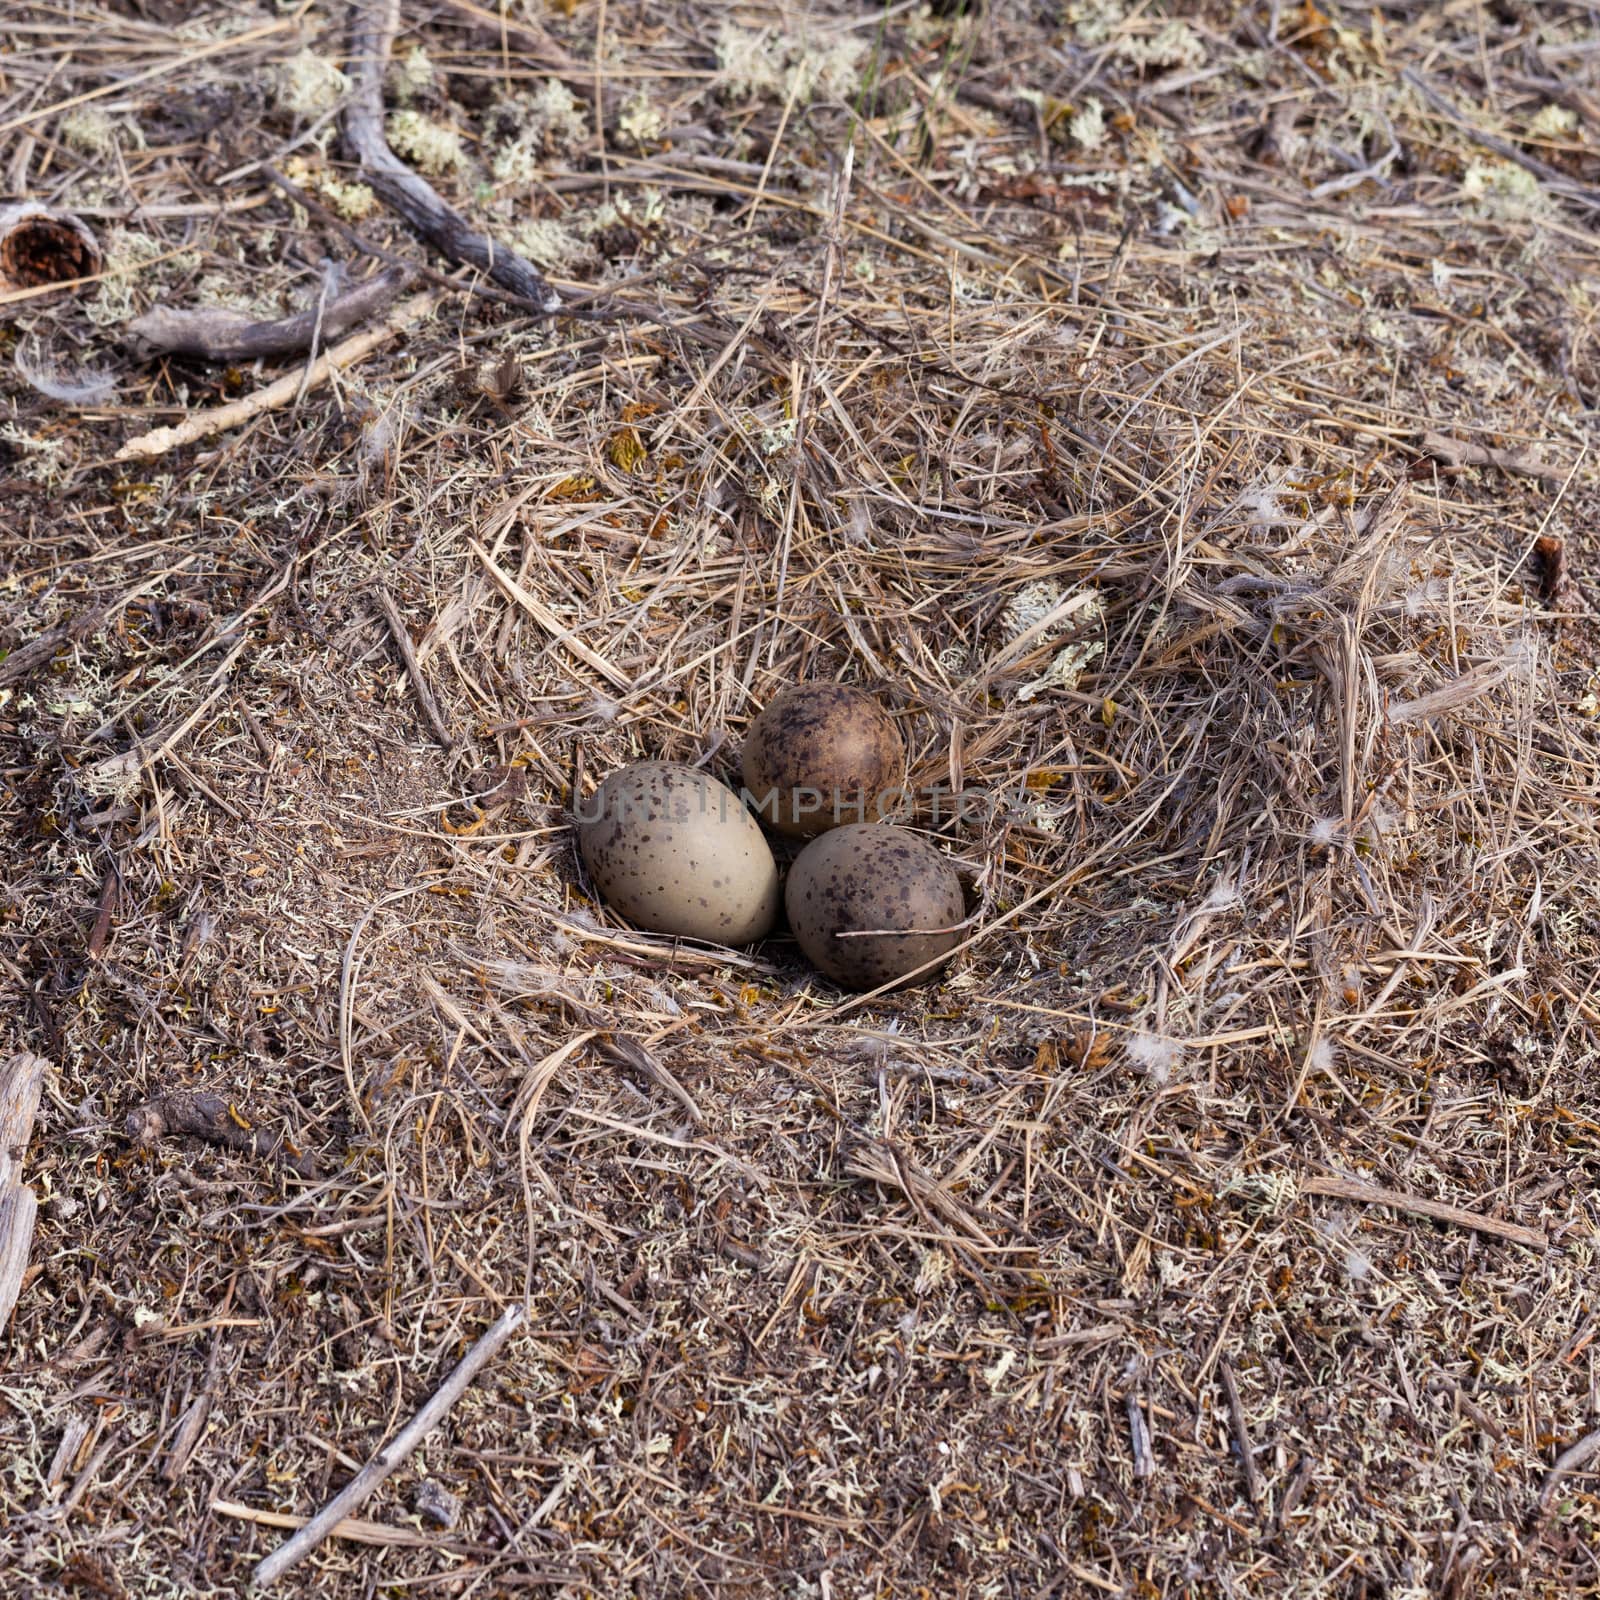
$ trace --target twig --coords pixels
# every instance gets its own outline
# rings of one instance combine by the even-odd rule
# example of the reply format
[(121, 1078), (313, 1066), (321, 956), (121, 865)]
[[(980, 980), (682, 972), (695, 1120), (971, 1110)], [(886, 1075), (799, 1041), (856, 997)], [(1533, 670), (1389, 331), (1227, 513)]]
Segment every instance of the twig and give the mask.
[[(378, 1523), (362, 1519), (346, 1518), (329, 1529), (326, 1536), (379, 1546), (430, 1547), (439, 1543), (436, 1539), (407, 1528)], [(306, 1526), (311, 1519), (291, 1514), (260, 1510), (238, 1502), (214, 1500), (210, 1509), (221, 1515), (267, 1527), (298, 1530)]]
[(1234, 1434), (1246, 1481), (1247, 1496), (1252, 1505), (1258, 1505), (1263, 1497), (1263, 1484), (1254, 1456), (1254, 1452), (1234, 1372), (1226, 1357), (1220, 1357), (1218, 1366), (1229, 1408)]
[(181, 1418), (160, 1474), (164, 1481), (171, 1484), (180, 1480), (201, 1437), (214, 1400), (218, 1382), (222, 1349), (221, 1329), (214, 1332), (201, 1392), (191, 1401)]
[(1154, 1476), (1156, 1468), (1151, 1446), (1149, 1425), (1136, 1392), (1130, 1389), (1125, 1401), (1130, 1428), (1131, 1444), (1134, 1461), (1134, 1474), (1136, 1478), (1147, 1479)]
[(48, 1062), (30, 1052), (19, 1052), (0, 1066), (0, 1331), (4, 1330), (19, 1295), (28, 1263), (38, 1204), (32, 1191), (21, 1183), (19, 1161), (31, 1138)]
[(125, 1128), (129, 1138), (142, 1147), (150, 1147), (165, 1135), (189, 1135), (264, 1158), (280, 1156), (285, 1164), (305, 1178), (317, 1177), (316, 1164), (310, 1155), (295, 1148), (283, 1134), (274, 1134), (253, 1126), (226, 1097), (206, 1091), (179, 1090), (153, 1100), (126, 1115)]
[(1564, 1478), (1581, 1469), (1594, 1457), (1600, 1454), (1600, 1428), (1579, 1440), (1562, 1453), (1546, 1476), (1538, 1497), (1537, 1508), (1541, 1515), (1547, 1511), (1557, 1488)]
[(314, 1550), (336, 1528), (349, 1512), (356, 1511), (446, 1415), (479, 1373), (526, 1320), (521, 1303), (512, 1304), (481, 1337), (416, 1415), (371, 1461), (300, 1530), (259, 1563), (252, 1576), (252, 1586), (266, 1588)]
[(437, 700), (422, 673), (408, 629), (393, 599), (381, 584), (375, 587), (374, 598), (386, 621), (403, 661), (410, 684), (425, 718), (438, 743), (448, 752), (454, 744)]
[(561, 309), (560, 298), (534, 266), (517, 253), (479, 233), (426, 182), (392, 153), (384, 129), (382, 92), (384, 76), (400, 21), (399, 0), (355, 0), (352, 10), (349, 57), (354, 84), (343, 120), (346, 138), (361, 167), (361, 175), (375, 193), (415, 231), (446, 258), (478, 267), (497, 283), (532, 302), (547, 315)]
[[(168, 353), (215, 361), (235, 361), (302, 353), (312, 348), (318, 314), (315, 308), (278, 320), (255, 321), (237, 312), (215, 307), (186, 309), (159, 306), (131, 322), (127, 331), (133, 349), (141, 358)], [(325, 304), (321, 312), (321, 336), (334, 340), (388, 306), (404, 286), (410, 274), (400, 268), (390, 268)]]
[[(296, 371), (235, 402), (192, 415), (176, 426), (155, 429), (127, 441), (115, 454), (118, 461), (156, 457), (240, 425), (263, 413), (292, 404), (301, 388), (302, 375)], [(426, 291), (400, 302), (378, 326), (351, 336), (316, 360), (305, 382), (308, 390), (327, 380), (331, 373), (350, 367), (431, 312), (440, 298), (436, 291)]]
[(1457, 1206), (1346, 1178), (1329, 1177), (1308, 1179), (1299, 1185), (1300, 1193), (1391, 1207), (1398, 1210), (1465, 1227), (1540, 1251), (1549, 1249), (1549, 1240), (1544, 1233), (1536, 1229), (1486, 1216)]
[(1559, 481), (1567, 475), (1564, 470), (1525, 452), (1497, 449), (1461, 440), (1433, 431), (1425, 431), (1421, 439), (1421, 447), (1424, 453), (1437, 459), (1447, 467), (1456, 468), (1467, 465), (1493, 466), (1507, 472), (1533, 477), (1546, 481)]

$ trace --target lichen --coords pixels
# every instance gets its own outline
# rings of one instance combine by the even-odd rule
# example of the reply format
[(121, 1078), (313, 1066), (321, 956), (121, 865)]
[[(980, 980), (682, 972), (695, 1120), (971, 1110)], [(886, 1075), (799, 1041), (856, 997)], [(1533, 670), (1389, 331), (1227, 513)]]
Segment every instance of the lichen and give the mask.
[(1461, 195), (1474, 202), (1481, 214), (1509, 220), (1534, 220), (1548, 216), (1554, 210), (1554, 203), (1536, 176), (1514, 162), (1502, 160), (1484, 159), (1469, 164), (1462, 178)]
[(535, 264), (548, 270), (555, 271), (568, 267), (586, 253), (586, 244), (560, 222), (552, 219), (532, 219), (521, 224), (515, 229), (512, 240), (515, 248)]
[(387, 77), (388, 90), (399, 105), (406, 106), (435, 89), (437, 82), (437, 70), (422, 44), (413, 43), (403, 55), (391, 61)]
[(63, 116), (59, 129), (62, 140), (71, 148), (90, 156), (109, 155), (124, 146), (141, 149), (147, 144), (142, 130), (132, 117), (115, 117), (98, 103), (79, 107)]
[(650, 99), (643, 88), (635, 92), (625, 104), (619, 114), (616, 130), (619, 141), (642, 151), (660, 142), (665, 130), (665, 117)]
[(1103, 104), (1097, 99), (1089, 98), (1084, 105), (1068, 119), (1068, 133), (1073, 142), (1088, 151), (1098, 150), (1105, 142), (1106, 132)]
[(1553, 140), (1566, 138), (1572, 135), (1578, 127), (1578, 117), (1571, 109), (1556, 103), (1548, 103), (1528, 122), (1527, 136), (1532, 139)]
[(401, 110), (389, 115), (386, 126), (389, 142), (397, 154), (413, 163), (420, 172), (432, 176), (441, 176), (464, 168), (467, 163), (459, 132), (413, 110)]
[(720, 82), (726, 95), (734, 101), (765, 97), (807, 103), (816, 98), (843, 100), (853, 95), (859, 85), (862, 65), (870, 49), (866, 40), (849, 33), (824, 34), (811, 39), (769, 30), (753, 31), (725, 21), (719, 33), (716, 48)]
[(275, 104), (281, 109), (301, 118), (316, 117), (332, 109), (347, 91), (349, 84), (345, 74), (331, 62), (310, 50), (303, 50), (282, 63), (272, 78), (271, 89)]

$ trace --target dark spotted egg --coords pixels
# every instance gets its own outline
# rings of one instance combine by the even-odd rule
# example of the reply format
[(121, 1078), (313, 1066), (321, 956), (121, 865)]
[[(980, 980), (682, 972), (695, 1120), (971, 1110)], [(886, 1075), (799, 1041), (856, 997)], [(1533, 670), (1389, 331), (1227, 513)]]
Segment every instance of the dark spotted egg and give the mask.
[(744, 786), (763, 821), (788, 836), (808, 838), (849, 823), (882, 821), (895, 814), (904, 798), (905, 744), (893, 719), (873, 697), (861, 689), (831, 681), (794, 684), (772, 701), (750, 726), (742, 753)]
[(745, 944), (766, 936), (775, 921), (779, 900), (776, 861), (758, 825), (733, 792), (704, 772), (674, 763), (644, 762), (612, 773), (578, 809), (578, 841), (587, 870), (606, 902), (639, 928), (729, 945)]
[(789, 870), (784, 901), (792, 930), (805, 956), (827, 976), (848, 989), (867, 989), (898, 980), (926, 962), (945, 955), (963, 938), (964, 900), (957, 873), (946, 859), (912, 833), (892, 825), (870, 824), (843, 826), (820, 835), (805, 848)]

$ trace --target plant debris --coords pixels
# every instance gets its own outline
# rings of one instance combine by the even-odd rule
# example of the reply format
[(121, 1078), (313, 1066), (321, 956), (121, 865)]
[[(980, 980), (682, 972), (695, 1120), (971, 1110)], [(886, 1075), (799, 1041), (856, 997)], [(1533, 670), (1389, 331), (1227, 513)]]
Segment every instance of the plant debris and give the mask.
[[(1202, 5), (488, 4), (402, 5), (392, 50), (354, 49), (347, 6), (10, 3), (0, 64), (4, 184), (95, 229), (104, 254), (93, 283), (7, 292), (0, 352), (0, 994), (10, 1042), (53, 1065), (22, 1175), (39, 1202), (30, 1262), (7, 1332), (0, 1551), (6, 1593), (230, 1594), (395, 1441), (481, 1334), (517, 1310), (522, 1330), (283, 1586), (343, 1600), (388, 1593), (757, 1596), (1269, 1595), (1322, 1600), (1595, 1593), (1600, 1252), (1600, 629), (1596, 628), (1600, 61), (1581, 5)], [(791, 682), (870, 684), (907, 741), (906, 825), (958, 866), (968, 911), (948, 967), (921, 988), (845, 998), (780, 934), (737, 952), (628, 927), (585, 887), (571, 816), (605, 773), (651, 759), (734, 783), (753, 716)], [(316, 307), (359, 256), (416, 275), (418, 291), (297, 353), (139, 359), (121, 341), (154, 308), (220, 308), (253, 323)], [(537, 244), (559, 312), (413, 227), (358, 139), (405, 111), (457, 140), (427, 191), (488, 250)], [(460, 1497), (454, 1526), (434, 1525), (421, 1483)]]

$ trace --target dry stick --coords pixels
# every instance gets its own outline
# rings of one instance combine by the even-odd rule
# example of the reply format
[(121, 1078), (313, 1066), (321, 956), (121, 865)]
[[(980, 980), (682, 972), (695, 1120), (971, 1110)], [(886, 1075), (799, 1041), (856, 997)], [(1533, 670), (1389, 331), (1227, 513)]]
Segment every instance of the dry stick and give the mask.
[[(408, 1528), (350, 1518), (341, 1521), (329, 1531), (329, 1536), (372, 1545), (407, 1547), (430, 1547), (439, 1543), (436, 1539)], [(310, 1519), (291, 1514), (265, 1511), (236, 1502), (224, 1500), (212, 1500), (211, 1509), (218, 1514), (268, 1527), (297, 1530), (307, 1525)]]
[(315, 1159), (294, 1147), (285, 1134), (274, 1134), (253, 1125), (227, 1097), (208, 1091), (184, 1089), (171, 1092), (136, 1108), (124, 1119), (127, 1137), (140, 1147), (151, 1148), (164, 1136), (189, 1135), (264, 1158), (281, 1158), (285, 1164), (305, 1178), (318, 1176)]
[(1489, 1217), (1457, 1206), (1346, 1178), (1309, 1178), (1299, 1184), (1299, 1193), (1392, 1207), (1397, 1210), (1465, 1227), (1540, 1251), (1549, 1249), (1548, 1237), (1539, 1230)]
[[(215, 361), (235, 361), (302, 353), (312, 348), (319, 318), (316, 307), (284, 319), (257, 321), (231, 310), (212, 307), (184, 309), (160, 305), (132, 322), (127, 331), (135, 352), (142, 357), (168, 353)], [(322, 307), (320, 336), (334, 340), (385, 308), (405, 285), (409, 274), (401, 269), (387, 269)]]
[(1456, 468), (1466, 465), (1492, 466), (1507, 472), (1530, 476), (1546, 481), (1561, 481), (1566, 475), (1564, 470), (1526, 452), (1497, 449), (1461, 440), (1431, 430), (1424, 432), (1421, 438), (1421, 448), (1424, 453), (1437, 459), (1447, 467)]
[(408, 629), (393, 599), (381, 584), (375, 587), (374, 595), (379, 608), (382, 612), (401, 656), (412, 688), (426, 720), (439, 744), (448, 752), (454, 744), (437, 700), (422, 673)]
[(1600, 1428), (1575, 1443), (1562, 1453), (1547, 1475), (1539, 1493), (1537, 1507), (1540, 1515), (1546, 1512), (1558, 1486), (1565, 1477), (1581, 1469), (1592, 1458), (1600, 1454)]
[(1218, 1365), (1228, 1404), (1237, 1447), (1239, 1451), (1246, 1482), (1247, 1496), (1252, 1505), (1258, 1505), (1263, 1497), (1263, 1484), (1254, 1456), (1253, 1448), (1234, 1372), (1226, 1357), (1220, 1357)]
[(267, 1587), (312, 1552), (337, 1526), (345, 1516), (359, 1508), (447, 1414), (479, 1373), (526, 1320), (523, 1306), (519, 1303), (511, 1305), (476, 1343), (412, 1420), (331, 1500), (309, 1522), (257, 1565), (251, 1580), (253, 1587)]
[(427, 291), (402, 301), (378, 326), (353, 335), (316, 360), (305, 379), (298, 370), (239, 400), (189, 417), (175, 427), (158, 428), (127, 441), (115, 454), (118, 461), (156, 457), (247, 422), (260, 414), (292, 404), (305, 381), (308, 390), (321, 384), (334, 372), (353, 365), (432, 311), (441, 297), (436, 291)]
[(29, 1052), (20, 1052), (0, 1066), (0, 1333), (5, 1328), (21, 1290), (23, 1276), (27, 1268), (37, 1209), (34, 1193), (20, 1182), (19, 1162), (29, 1143), (49, 1062)]
[(400, 27), (400, 0), (355, 0), (351, 16), (349, 62), (354, 85), (344, 116), (345, 137), (361, 166), (361, 175), (375, 193), (415, 231), (446, 258), (480, 268), (488, 277), (551, 314), (560, 309), (561, 299), (534, 266), (517, 253), (479, 233), (428, 184), (392, 153), (384, 130), (383, 83), (394, 39)]

